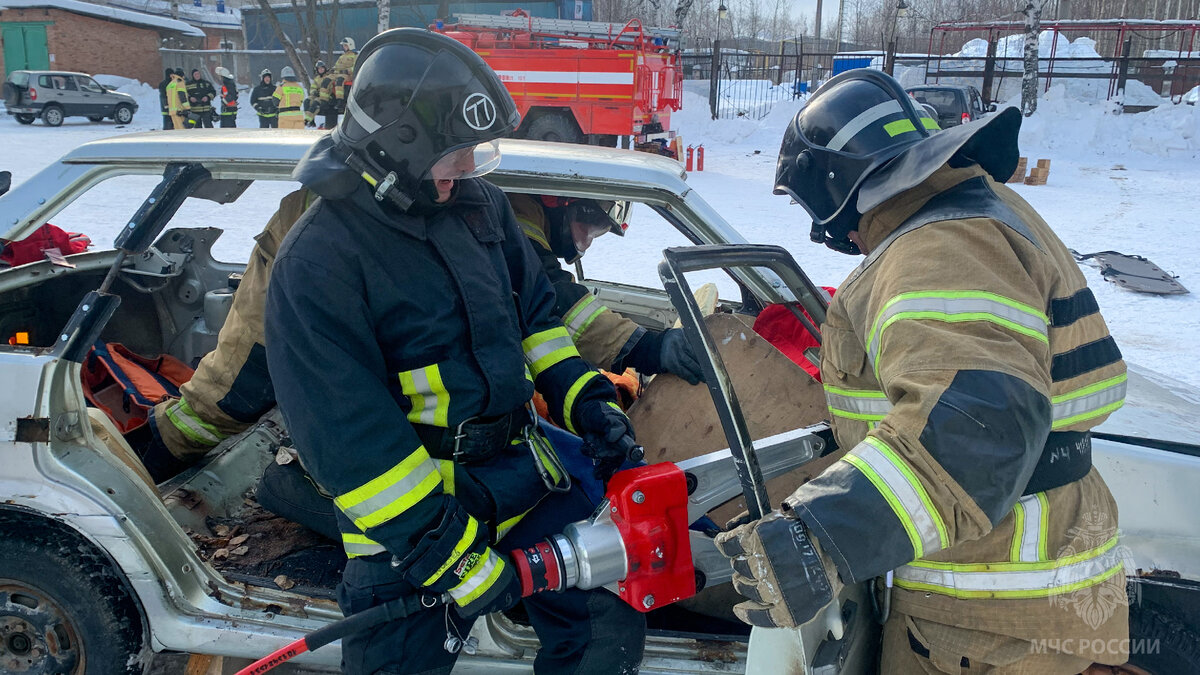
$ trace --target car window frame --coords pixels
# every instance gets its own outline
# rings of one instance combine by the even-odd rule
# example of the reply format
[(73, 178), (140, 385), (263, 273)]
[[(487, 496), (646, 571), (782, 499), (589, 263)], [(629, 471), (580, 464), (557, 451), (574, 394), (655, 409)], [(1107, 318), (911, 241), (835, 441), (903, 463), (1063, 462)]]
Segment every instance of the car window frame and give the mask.
[[(84, 93), (101, 94), (108, 93), (105, 88), (91, 77), (86, 75), (73, 75), (79, 91)], [(89, 83), (95, 87), (95, 89), (86, 88)]]

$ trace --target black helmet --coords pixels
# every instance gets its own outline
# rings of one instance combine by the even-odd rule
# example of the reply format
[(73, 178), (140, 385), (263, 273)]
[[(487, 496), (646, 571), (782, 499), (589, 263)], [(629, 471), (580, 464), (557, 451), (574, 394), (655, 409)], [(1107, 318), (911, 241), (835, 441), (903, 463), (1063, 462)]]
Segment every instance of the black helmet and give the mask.
[(595, 238), (611, 232), (624, 236), (627, 223), (619, 222), (615, 214), (627, 206), (622, 203), (581, 198), (568, 198), (546, 195), (542, 195), (539, 200), (544, 211), (550, 250), (569, 264), (577, 261), (590, 246)]
[(486, 158), (477, 151), (474, 162), (457, 156), (513, 132), (521, 119), (512, 98), (497, 75), (475, 52), (452, 38), (423, 29), (397, 28), (378, 34), (366, 44), (357, 60), (344, 118), (332, 135), (333, 143), (351, 152), (348, 164), (376, 187), (376, 200), (389, 199), (406, 211), (420, 193), (421, 182), (431, 177), (434, 166), (444, 157), (462, 167), (474, 165), (475, 169), (454, 174), (454, 179), (486, 174), (499, 163), (498, 147), (488, 147)]
[(272, 73), (269, 68), (265, 68), (259, 73), (260, 80), (265, 77), (272, 77)]
[(862, 68), (845, 72), (824, 83), (786, 129), (777, 165), (775, 193), (789, 195), (803, 206), (813, 219), (811, 239), (843, 253), (860, 254), (857, 246), (847, 238), (849, 232), (856, 229), (861, 216), (893, 196), (916, 186), (958, 153), (964, 157), (964, 163), (977, 162), (998, 180), (1007, 179), (1016, 167), (1020, 115), (1014, 109), (946, 131), (940, 131), (936, 121), (906, 93), (896, 80), (880, 71)]
[(314, 65), (314, 70), (318, 70), (322, 68), (326, 68), (326, 63), (322, 60), (317, 60)]

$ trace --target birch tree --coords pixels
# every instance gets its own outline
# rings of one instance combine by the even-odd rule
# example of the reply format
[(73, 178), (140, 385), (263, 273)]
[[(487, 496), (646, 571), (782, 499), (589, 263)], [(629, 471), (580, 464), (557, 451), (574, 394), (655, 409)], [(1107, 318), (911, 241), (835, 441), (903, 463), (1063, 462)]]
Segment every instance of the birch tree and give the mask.
[(378, 14), (377, 33), (381, 33), (389, 29), (390, 25), (390, 0), (377, 0)]
[(1039, 48), (1040, 20), (1042, 10), (1047, 0), (1027, 0), (1023, 10), (1025, 28), (1024, 43), (1024, 69), (1021, 88), (1022, 94), (1021, 110), (1024, 115), (1029, 118), (1036, 110), (1038, 94)]

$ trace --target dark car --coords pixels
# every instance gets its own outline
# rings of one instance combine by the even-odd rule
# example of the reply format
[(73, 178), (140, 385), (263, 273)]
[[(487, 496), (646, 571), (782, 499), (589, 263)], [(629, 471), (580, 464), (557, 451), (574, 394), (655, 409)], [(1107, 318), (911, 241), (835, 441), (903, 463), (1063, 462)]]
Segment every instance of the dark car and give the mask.
[(138, 107), (134, 97), (113, 90), (98, 83), (89, 75), (83, 73), (60, 71), (35, 71), (20, 70), (11, 72), (3, 87), (4, 100), (8, 115), (14, 115), (20, 124), (30, 124), (39, 117), (49, 126), (60, 126), (67, 116), (84, 116), (95, 123), (109, 117), (119, 124), (129, 124)]
[(995, 106), (985, 104), (978, 90), (974, 86), (944, 85), (930, 85), (907, 88), (907, 92), (920, 103), (931, 106), (937, 111), (939, 124), (943, 129), (982, 117), (987, 112), (995, 111)]

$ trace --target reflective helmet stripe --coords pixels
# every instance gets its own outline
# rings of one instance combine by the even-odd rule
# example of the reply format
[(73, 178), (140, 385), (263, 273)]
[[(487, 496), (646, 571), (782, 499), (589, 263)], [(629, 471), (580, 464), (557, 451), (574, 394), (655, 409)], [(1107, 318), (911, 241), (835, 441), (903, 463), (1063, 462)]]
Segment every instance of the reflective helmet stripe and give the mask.
[(840, 151), (852, 138), (872, 124), (885, 117), (895, 114), (904, 114), (904, 110), (898, 101), (890, 100), (876, 105), (859, 114), (838, 131), (826, 146), (829, 150)]

